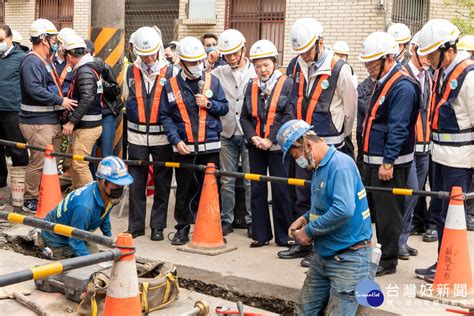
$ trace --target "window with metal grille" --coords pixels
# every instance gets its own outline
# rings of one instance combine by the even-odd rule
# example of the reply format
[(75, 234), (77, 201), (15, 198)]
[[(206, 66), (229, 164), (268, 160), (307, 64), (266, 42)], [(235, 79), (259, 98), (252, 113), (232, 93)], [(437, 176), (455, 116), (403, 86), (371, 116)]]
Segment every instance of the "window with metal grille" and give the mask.
[(279, 63), (283, 60), (285, 22), (286, 0), (226, 0), (226, 28), (233, 28), (242, 32), (246, 39), (248, 51), (252, 44), (261, 39), (266, 39), (272, 41), (279, 51)]
[(5, 5), (3, 0), (0, 0), (0, 23), (5, 23)]
[(73, 28), (74, 4), (74, 0), (36, 0), (36, 18), (42, 18), (50, 20), (56, 27), (59, 30), (65, 27)]
[(413, 35), (414, 34), (419, 31), (422, 27), (428, 20), (429, 14), (429, 0), (393, 0), (392, 11), (392, 21), (395, 23), (402, 23), (407, 25), (410, 29)]
[(156, 25), (161, 31), (164, 44), (177, 38), (175, 33), (176, 24), (179, 14), (179, 0), (156, 0), (152, 1), (148, 0), (125, 0), (125, 24), (126, 38), (127, 42), (132, 33), (142, 26), (152, 26)]

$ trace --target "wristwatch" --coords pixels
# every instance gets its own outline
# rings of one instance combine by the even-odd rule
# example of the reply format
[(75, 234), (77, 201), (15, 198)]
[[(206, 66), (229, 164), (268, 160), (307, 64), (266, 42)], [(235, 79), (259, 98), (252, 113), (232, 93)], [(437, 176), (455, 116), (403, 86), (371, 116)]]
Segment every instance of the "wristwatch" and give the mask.
[(383, 163), (383, 165), (382, 165), (385, 170), (389, 170), (393, 168), (393, 164), (389, 163)]
[(211, 103), (208, 101), (206, 105), (206, 109), (210, 109), (211, 107)]

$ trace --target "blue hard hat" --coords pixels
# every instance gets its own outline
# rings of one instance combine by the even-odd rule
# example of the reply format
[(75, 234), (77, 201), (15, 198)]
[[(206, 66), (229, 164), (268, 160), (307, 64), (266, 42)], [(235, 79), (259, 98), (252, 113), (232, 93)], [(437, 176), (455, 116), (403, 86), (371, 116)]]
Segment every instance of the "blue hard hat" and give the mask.
[(313, 127), (303, 120), (298, 120), (294, 119), (289, 121), (282, 125), (277, 134), (276, 138), (280, 146), (283, 153), (283, 160), (285, 159), (286, 155), (291, 147), (295, 142), (309, 131), (313, 129)]
[(133, 178), (128, 172), (127, 167), (123, 161), (123, 160), (115, 156), (108, 156), (101, 160), (97, 168), (96, 175), (97, 178), (102, 179), (120, 186), (127, 186), (133, 182)]

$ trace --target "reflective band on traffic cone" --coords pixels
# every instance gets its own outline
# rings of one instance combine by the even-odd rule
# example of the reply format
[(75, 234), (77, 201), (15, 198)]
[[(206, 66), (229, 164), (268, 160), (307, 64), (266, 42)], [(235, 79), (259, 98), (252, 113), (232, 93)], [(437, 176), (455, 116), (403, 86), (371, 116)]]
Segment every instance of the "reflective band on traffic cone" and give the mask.
[(236, 247), (231, 247), (224, 242), (221, 223), (219, 199), (219, 195), (215, 173), (215, 165), (212, 163), (208, 163), (206, 168), (204, 180), (200, 198), (197, 216), (194, 229), (192, 241), (187, 246), (177, 248), (179, 250), (210, 255), (216, 255), (238, 249)]
[(453, 187), (451, 193), (451, 198), (449, 204), (438, 261), (433, 285), (433, 289), (437, 289), (439, 285), (444, 288), (449, 288), (449, 292), (450, 296), (461, 290), (468, 295), (473, 293), (473, 280), (471, 268), (471, 257), (469, 253), (468, 237), (466, 227), (465, 211), (464, 206), (464, 201), (461, 187)]
[(149, 166), (147, 182), (146, 195), (147, 197), (150, 196), (154, 195), (155, 191), (154, 190), (154, 173), (153, 166)]
[(116, 247), (121, 249), (122, 253), (127, 255), (122, 256), (118, 261), (114, 262), (111, 273), (109, 287), (108, 285), (103, 314), (105, 316), (121, 316), (119, 315), (129, 316), (142, 315), (139, 293), (138, 281), (135, 258), (133, 250), (133, 240), (131, 234), (127, 233), (122, 233), (117, 236)]
[(50, 155), (54, 150), (53, 145), (47, 145), (45, 153), (44, 166), (42, 174), (38, 197), (38, 205), (35, 217), (39, 218), (44, 219), (48, 213), (56, 207), (62, 200), (62, 196), (56, 161), (54, 157)]

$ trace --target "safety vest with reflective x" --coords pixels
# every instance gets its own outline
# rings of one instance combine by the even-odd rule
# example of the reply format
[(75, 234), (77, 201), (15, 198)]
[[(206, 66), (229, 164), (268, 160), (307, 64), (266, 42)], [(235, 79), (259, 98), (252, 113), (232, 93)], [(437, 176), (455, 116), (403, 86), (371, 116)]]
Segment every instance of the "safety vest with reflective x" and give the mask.
[[(174, 96), (182, 120), (184, 124), (186, 138), (185, 142), (188, 146), (188, 149), (194, 152), (203, 152), (220, 148), (220, 142), (210, 143), (206, 143), (206, 131), (207, 109), (199, 107), (198, 114), (198, 126), (195, 126), (194, 120), (191, 120), (186, 105), (179, 87), (177, 77), (170, 78), (170, 86)], [(205, 91), (209, 91), (211, 86), (211, 74), (205, 72), (203, 91), (205, 95)]]
[[(470, 128), (461, 130), (459, 127), (456, 115), (452, 104), (458, 96), (464, 81), (468, 73), (474, 69), (474, 60), (466, 59), (456, 65), (450, 73), (446, 74), (446, 78), (442, 84), (441, 89), (437, 90), (436, 83), (434, 89), (431, 106), (432, 116), (432, 139), (434, 144), (457, 147), (474, 144), (474, 136), (473, 138), (474, 129)], [(468, 102), (473, 102), (473, 100), (468, 100)]]
[(269, 105), (267, 113), (265, 108), (260, 110), (259, 108), (258, 78), (254, 78), (252, 82), (251, 95), (252, 118), (256, 121), (255, 130), (258, 137), (268, 138), (270, 131), (271, 127), (274, 122), (278, 104), (284, 83), (288, 77), (286, 75), (282, 75), (278, 80), (269, 98), (270, 99), (266, 101)]

